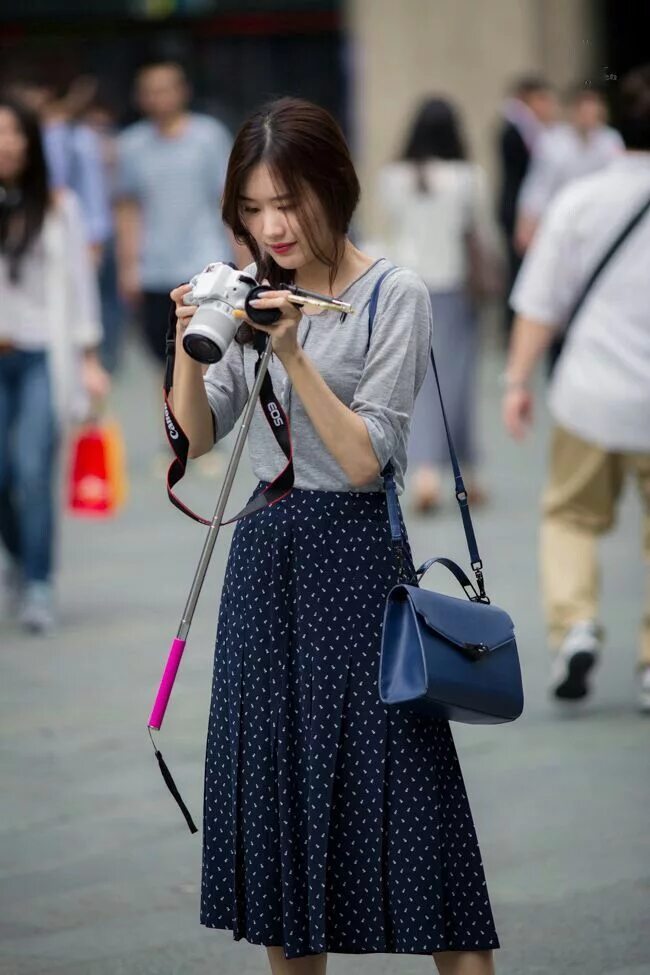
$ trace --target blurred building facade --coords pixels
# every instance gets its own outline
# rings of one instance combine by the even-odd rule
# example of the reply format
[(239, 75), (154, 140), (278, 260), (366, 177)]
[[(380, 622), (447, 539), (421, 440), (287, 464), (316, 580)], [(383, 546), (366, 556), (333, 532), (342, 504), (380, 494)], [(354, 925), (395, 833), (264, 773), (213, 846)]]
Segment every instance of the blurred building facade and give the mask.
[(495, 126), (499, 106), (509, 83), (519, 74), (540, 72), (560, 89), (583, 78), (592, 78), (597, 65), (604, 64), (602, 10), (591, 0), (492, 0), (488, 5), (474, 0), (403, 0), (398, 5), (391, 0), (348, 0), (347, 16), (354, 47), (354, 111), (362, 184), (370, 189), (362, 214), (365, 233), (381, 236), (380, 218), (371, 202), (379, 166), (399, 153), (412, 111), (421, 97), (439, 93), (452, 98), (462, 112), (472, 153), (492, 174), (495, 160)]
[(462, 113), (472, 154), (494, 175), (495, 137), (499, 107), (509, 83), (520, 73), (541, 72), (560, 90), (583, 79), (608, 84), (648, 56), (643, 49), (650, 27), (650, 4), (641, 0), (505, 0), (285, 0), (93, 0), (32, 0), (26, 5), (0, 3), (0, 83), (24, 63), (35, 60), (61, 76), (92, 72), (115, 105), (121, 124), (134, 120), (129, 88), (135, 68), (147, 56), (179, 58), (190, 68), (196, 93), (195, 108), (215, 114), (232, 129), (261, 101), (283, 94), (298, 94), (321, 103), (337, 115), (351, 141), (365, 191), (358, 225), (363, 237), (381, 236), (380, 219), (373, 204), (378, 169), (398, 153), (413, 109), (423, 95), (442, 94), (453, 99)]
[(0, 85), (26, 71), (48, 76), (61, 88), (78, 74), (91, 74), (98, 77), (101, 95), (112, 104), (121, 125), (136, 120), (130, 92), (134, 73), (142, 62), (153, 59), (178, 60), (184, 65), (194, 87), (194, 108), (216, 115), (233, 130), (251, 110), (265, 100), (284, 94), (300, 94), (322, 104), (346, 123), (348, 95), (344, 36), (340, 0), (274, 0), (270, 3), (253, 0), (93, 0), (92, 4), (79, 0), (31, 0), (22, 12), (16, 4), (6, 5), (0, 0)]

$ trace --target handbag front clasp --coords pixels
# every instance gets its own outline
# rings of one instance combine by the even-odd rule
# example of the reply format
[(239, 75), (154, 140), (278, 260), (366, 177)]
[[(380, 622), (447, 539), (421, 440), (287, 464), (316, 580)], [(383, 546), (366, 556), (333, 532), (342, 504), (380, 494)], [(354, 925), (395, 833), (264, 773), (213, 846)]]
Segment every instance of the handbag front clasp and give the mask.
[(485, 653), (489, 651), (489, 648), (486, 644), (482, 643), (480, 644), (464, 644), (458, 647), (463, 654), (473, 661), (477, 661), (482, 658)]

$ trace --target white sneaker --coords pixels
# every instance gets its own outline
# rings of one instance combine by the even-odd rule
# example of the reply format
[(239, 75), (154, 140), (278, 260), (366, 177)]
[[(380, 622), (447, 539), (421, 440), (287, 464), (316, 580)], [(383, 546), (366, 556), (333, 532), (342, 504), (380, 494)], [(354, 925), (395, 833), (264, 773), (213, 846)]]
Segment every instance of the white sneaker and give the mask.
[(47, 634), (51, 632), (55, 623), (53, 605), (52, 588), (48, 582), (30, 582), (26, 584), (20, 615), (20, 623), (27, 630), (36, 634)]
[(650, 715), (650, 666), (646, 666), (639, 672), (639, 691), (638, 704), (640, 712)]
[(556, 698), (563, 700), (578, 700), (587, 696), (591, 689), (587, 679), (590, 672), (598, 661), (602, 639), (602, 629), (593, 619), (575, 623), (566, 635), (553, 663), (551, 675), (551, 691)]

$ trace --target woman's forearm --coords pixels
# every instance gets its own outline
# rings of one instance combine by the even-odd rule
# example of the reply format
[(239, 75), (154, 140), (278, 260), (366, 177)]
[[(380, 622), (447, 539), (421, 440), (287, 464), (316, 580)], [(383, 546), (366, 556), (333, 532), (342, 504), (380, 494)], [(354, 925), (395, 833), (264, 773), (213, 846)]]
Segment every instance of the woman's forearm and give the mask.
[(212, 412), (208, 400), (203, 379), (203, 368), (201, 364), (190, 358), (184, 350), (179, 336), (176, 347), (172, 394), (170, 398), (170, 404), (176, 418), (189, 440), (189, 458), (195, 458), (208, 452), (214, 444), (214, 432)]
[(316, 431), (324, 444), (345, 473), (352, 485), (360, 487), (372, 481), (380, 472), (379, 463), (373, 449), (366, 425), (362, 419), (340, 401), (328, 386), (312, 362), (301, 348), (285, 359), (283, 363), (296, 393), (299, 397)]

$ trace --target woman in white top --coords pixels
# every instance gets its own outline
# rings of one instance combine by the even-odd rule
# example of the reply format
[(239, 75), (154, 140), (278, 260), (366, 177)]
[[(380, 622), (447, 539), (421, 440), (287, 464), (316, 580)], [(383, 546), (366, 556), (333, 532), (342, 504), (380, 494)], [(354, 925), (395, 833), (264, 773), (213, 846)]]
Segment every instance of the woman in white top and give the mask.
[[(418, 272), (429, 288), (433, 310), (433, 344), (452, 435), (461, 463), (471, 472), (476, 463), (474, 407), (478, 342), (477, 317), (471, 292), (482, 266), (487, 267), (487, 257), (494, 252), (494, 234), (489, 216), (484, 172), (475, 164), (468, 162), (456, 111), (447, 101), (436, 97), (425, 102), (416, 114), (401, 159), (385, 167), (380, 174), (379, 197), (388, 222), (388, 254), (395, 262)], [(433, 510), (440, 501), (439, 467), (448, 461), (448, 452), (433, 374), (430, 367), (415, 407), (409, 447), (409, 461), (417, 511)], [(468, 482), (474, 504), (485, 497), (471, 473)]]
[(55, 196), (49, 191), (41, 138), (36, 117), (17, 101), (0, 99), (0, 538), (8, 555), (6, 581), (10, 600), (22, 599), (21, 621), (28, 630), (43, 632), (53, 624), (51, 589), (53, 536), (53, 486), (58, 434), (63, 422), (81, 407), (83, 396), (102, 397), (108, 390), (108, 379), (94, 353), (101, 336), (95, 281), (76, 198), (67, 191)]

